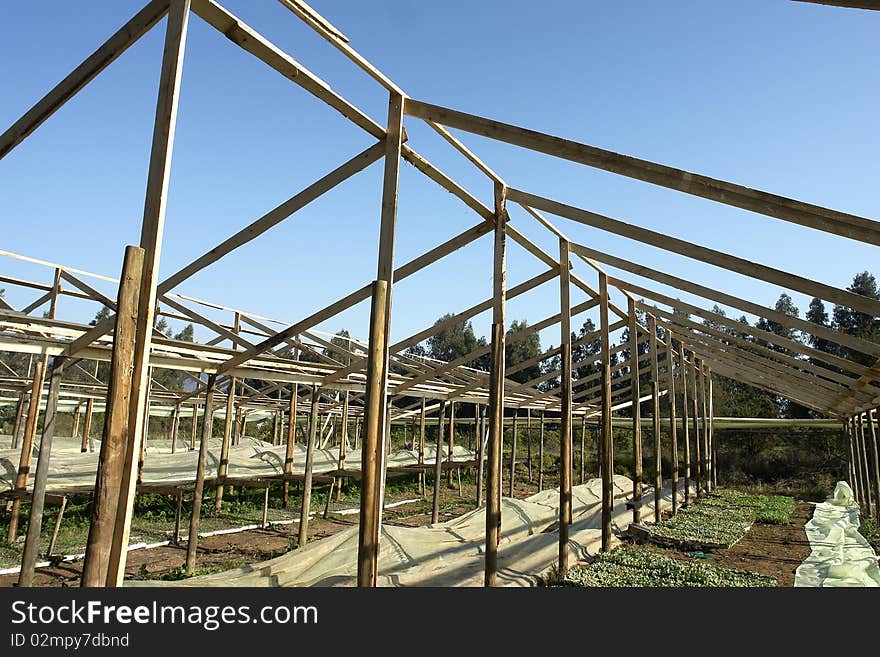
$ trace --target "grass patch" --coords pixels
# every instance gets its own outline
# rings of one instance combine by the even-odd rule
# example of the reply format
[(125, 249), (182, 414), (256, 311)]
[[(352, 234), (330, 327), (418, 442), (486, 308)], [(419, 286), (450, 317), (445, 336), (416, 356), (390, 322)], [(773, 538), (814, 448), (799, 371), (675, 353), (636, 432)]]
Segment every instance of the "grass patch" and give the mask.
[(663, 556), (652, 551), (630, 547), (619, 547), (609, 553), (600, 553), (592, 564), (586, 567), (571, 570), (561, 582), (561, 586), (580, 587), (772, 587), (777, 584), (774, 578), (747, 572), (719, 567), (708, 563), (683, 561)]

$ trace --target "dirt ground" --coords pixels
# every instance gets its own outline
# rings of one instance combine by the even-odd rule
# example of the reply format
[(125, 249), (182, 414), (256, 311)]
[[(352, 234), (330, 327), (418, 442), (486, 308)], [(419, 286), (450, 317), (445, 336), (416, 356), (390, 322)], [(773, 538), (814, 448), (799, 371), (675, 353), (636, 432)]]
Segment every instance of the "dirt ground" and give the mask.
[[(744, 538), (731, 548), (712, 552), (708, 559), (720, 566), (744, 570), (774, 577), (782, 588), (793, 586), (795, 569), (811, 553), (804, 527), (814, 511), (811, 504), (801, 503), (796, 509), (789, 525), (754, 525)], [(256, 529), (201, 538), (198, 547), (196, 574), (221, 571), (279, 556), (295, 547), (299, 525), (295, 522), (264, 529)], [(129, 551), (126, 572), (126, 579), (181, 579), (186, 556), (185, 541), (179, 545)], [(431, 496), (432, 488), (429, 479), (425, 497), (418, 501), (387, 509), (384, 515), (385, 523), (413, 527), (430, 524), (432, 508)], [(441, 487), (441, 522), (474, 510), (475, 486), (465, 480), (460, 493), (457, 484), (450, 488), (444, 478)], [(56, 563), (36, 570), (34, 586), (53, 587), (79, 586), (82, 561)], [(319, 514), (309, 522), (309, 541), (321, 539), (358, 523), (357, 515), (332, 515), (325, 521)], [(528, 483), (525, 465), (521, 464), (513, 496), (522, 499), (537, 492), (537, 473)], [(694, 559), (679, 551), (652, 546), (648, 547), (678, 559)], [(15, 586), (18, 574), (0, 575), (0, 586)], [(547, 489), (557, 484), (555, 478), (547, 476), (544, 485)], [(508, 493), (508, 481), (505, 475), (503, 485), (504, 494)], [(580, 478), (576, 475), (574, 484), (578, 484)], [(419, 497), (415, 492), (409, 498)]]

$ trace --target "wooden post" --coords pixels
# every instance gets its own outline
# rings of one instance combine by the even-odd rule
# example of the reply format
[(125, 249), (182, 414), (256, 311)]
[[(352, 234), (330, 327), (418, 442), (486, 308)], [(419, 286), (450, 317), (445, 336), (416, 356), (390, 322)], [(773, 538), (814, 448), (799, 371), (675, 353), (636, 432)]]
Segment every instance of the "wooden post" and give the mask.
[(299, 383), (294, 383), (290, 390), (290, 420), (287, 425), (287, 448), (284, 453), (284, 481), (281, 485), (281, 504), (286, 510), (290, 503), (290, 481), (288, 478), (293, 472), (293, 459), (296, 447), (296, 407), (299, 400)]
[(67, 496), (62, 496), (58, 514), (55, 521), (52, 534), (50, 540), (46, 553), (47, 557), (51, 557), (54, 552), (55, 547), (62, 522), (68, 499)]
[(435, 460), (433, 488), (432, 524), (439, 522), (440, 482), (442, 474), (442, 450), (444, 435), (446, 401), (440, 401), (438, 428), (438, 435), (435, 447)]
[(717, 482), (718, 478), (717, 471), (717, 450), (714, 433), (714, 418), (713, 395), (713, 381), (711, 368), (707, 368), (707, 387), (708, 409), (708, 434), (710, 447), (711, 469), (711, 479), (713, 489), (717, 487)]
[(22, 429), (26, 415), (26, 410), (28, 406), (26, 399), (26, 393), (22, 392), (19, 394), (11, 440), (11, 449), (16, 449), (18, 445), (20, 432)]
[(702, 494), (702, 475), (701, 436), (699, 425), (699, 385), (698, 383), (701, 378), (699, 374), (700, 369), (698, 365), (698, 361), (696, 354), (692, 354), (693, 401), (693, 427), (695, 451), (695, 461), (694, 459), (695, 471), (696, 497), (700, 498)]
[(669, 434), (671, 442), (672, 462), (672, 514), (675, 515), (678, 509), (679, 454), (678, 449), (678, 442), (676, 406), (675, 377), (673, 335), (667, 328), (667, 345), (666, 349), (667, 363), (666, 377), (667, 391), (667, 397), (669, 401)]
[[(269, 527), (268, 519), (269, 497), (270, 489), (270, 485), (268, 481), (264, 489), (264, 496), (262, 508), (261, 523), (261, 528), (265, 529)], [(328, 507), (329, 505), (329, 496), (328, 498)], [(326, 509), (324, 517), (326, 518)]]
[(213, 402), (216, 374), (211, 373), (208, 377), (206, 395), (204, 419), (201, 435), (197, 468), (189, 530), (185, 568), (188, 575), (193, 575), (196, 562), (196, 555), (198, 544), (198, 534), (204, 486), (206, 458), (210, 439), (212, 435), (213, 415)]
[[(421, 406), (419, 418), (419, 438), (418, 461), (419, 466), (418, 487), (419, 495), (423, 497), (425, 494), (425, 472), (423, 468), (425, 461), (425, 412), (426, 402), (424, 397), (421, 398)], [(479, 491), (478, 498), (479, 500)]]
[(73, 421), (72, 425), (71, 436), (74, 440), (77, 438), (79, 431), (79, 427), (81, 415), (81, 402), (78, 402), (75, 409)]
[(689, 413), (687, 373), (688, 367), (683, 343), (679, 341), (679, 371), (681, 379), (682, 414), (684, 466), (684, 503), (688, 505), (690, 497), (691, 459), (689, 432)]
[(393, 261), (398, 193), (398, 184), (403, 132), (403, 95), (393, 91), (389, 95), (388, 121), (385, 142), (385, 156), (377, 276), (372, 292), (364, 416), (364, 430), (361, 473), (362, 479), (358, 548), (358, 586), (376, 586), (384, 477), (385, 457), (384, 441), (388, 419), (386, 394), (387, 390)]
[(853, 438), (851, 428), (852, 417), (843, 422), (843, 432), (849, 444), (848, 472), (849, 482), (854, 498), (857, 502), (859, 497), (858, 490), (858, 484), (856, 474), (856, 465)]
[(120, 488), (113, 542), (109, 558), (108, 586), (120, 586), (124, 575), (130, 527), (134, 503), (138, 456), (141, 451), (141, 435), (146, 418), (147, 395), (149, 388), (149, 359), (157, 283), (176, 119), (183, 59), (190, 8), (190, 0), (171, 0), (167, 24), (148, 176), (140, 245), (145, 253), (142, 276), (133, 365), (130, 375), (132, 380), (132, 408), (125, 468)]
[(508, 218), (506, 207), (506, 187), (496, 182), (494, 190), (495, 200), (493, 266), (493, 319), (491, 338), (491, 359), (489, 381), (489, 434), (487, 448), (487, 489), (485, 567), (485, 586), (495, 586), (497, 574), (497, 548), (500, 540), (501, 522), (501, 445), (503, 437), (505, 353), (506, 247), (506, 225)]
[(542, 409), (540, 419), (539, 442), (539, 452), (538, 487), (540, 493), (543, 489), (544, 461), (544, 445), (545, 423), (545, 412)]
[(612, 534), (613, 484), (614, 465), (613, 460), (613, 447), (611, 397), (611, 366), (610, 362), (611, 350), (608, 310), (609, 303), (607, 281), (607, 274), (599, 272), (600, 322), (602, 337), (602, 422), (600, 460), (602, 467), (602, 505), (601, 548), (603, 552), (610, 551)]
[(50, 384), (37, 464), (33, 486), (29, 520), (18, 583), (18, 587), (28, 587), (32, 585), (39, 545), (42, 524), (49, 465), (56, 421), (59, 389), (65, 361), (65, 357), (54, 357), (50, 367)]
[(530, 408), (527, 408), (527, 427), (526, 425), (527, 432), (526, 436), (527, 442), (527, 460), (528, 482), (532, 483), (533, 479), (532, 472), (532, 432), (531, 421)]
[(662, 446), (660, 429), (658, 348), (656, 320), (653, 315), (648, 315), (649, 345), (651, 353), (651, 381), (652, 403), (652, 427), (654, 438), (655, 479), (654, 486), (654, 511), (655, 523), (661, 521), (662, 481)]
[(863, 476), (865, 495), (864, 494), (866, 515), (870, 518), (873, 514), (872, 507), (872, 485), (870, 473), (870, 463), (865, 436), (863, 417), (860, 412), (857, 416), (857, 425), (858, 429), (857, 438), (860, 450), (863, 467), (864, 477)]
[(316, 443), (319, 420), (319, 406), (320, 390), (316, 384), (312, 390), (309, 431), (306, 447), (306, 457), (304, 475), (300, 522), (298, 536), (298, 547), (304, 547), (308, 539), (308, 527), (312, 489), (314, 452)]
[(568, 542), (569, 526), (572, 521), (572, 480), (573, 466), (572, 395), (572, 363), (569, 243), (561, 237), (559, 243), (560, 321), (561, 383), (560, 420), (560, 471), (559, 526), (559, 544), (558, 565), (560, 574), (565, 575), (568, 570)]
[(176, 497), (176, 510), (173, 534), (171, 541), (171, 544), (175, 546), (179, 544), (180, 533), (183, 502), (183, 489), (179, 488), (178, 487)]
[(860, 498), (860, 504), (864, 506), (869, 516), (871, 515), (870, 491), (867, 484), (869, 480), (868, 474), (865, 470), (866, 466), (866, 456), (864, 452), (864, 446), (861, 439), (862, 430), (861, 421), (861, 415), (857, 414), (852, 417), (852, 437), (855, 448), (855, 455), (857, 466), (857, 475), (859, 484)]
[(580, 477), (579, 482), (582, 486), (585, 483), (586, 479), (585, 456), (586, 458), (586, 438), (587, 432), (586, 417), (585, 413), (582, 417), (581, 426), (580, 462)]
[(227, 401), (225, 411), (223, 440), (222, 441), (220, 458), (217, 473), (217, 484), (215, 492), (214, 513), (219, 514), (222, 508), (222, 504), (224, 493), (224, 486), (223, 482), (226, 477), (228, 472), (229, 452), (232, 436), (235, 398), (236, 377), (231, 377), (229, 381), (229, 387), (227, 393)]
[(44, 380), (44, 360), (38, 360), (35, 364), (30, 401), (21, 451), (15, 486), (16, 495), (12, 503), (7, 534), (7, 542), (11, 545), (16, 541), (21, 505), (21, 495), (26, 492), (32, 456), (32, 452), (41, 400)]
[(511, 453), (509, 465), (509, 497), (513, 498), (514, 496), (515, 473), (516, 465), (517, 440), (518, 428), (518, 409), (514, 409), (514, 413), (512, 421), (512, 426)]
[(190, 449), (191, 451), (195, 449), (195, 441), (197, 432), (198, 410), (198, 404), (196, 403), (192, 405), (191, 429), (190, 438)]
[(484, 475), (484, 457), (485, 413), (481, 404), (475, 404), (476, 423), (475, 428), (475, 447), (477, 464), (476, 481), (476, 495), (475, 504), (478, 509), (482, 504), (482, 494)]
[[(349, 391), (343, 392), (343, 407), (341, 423), (341, 430), (339, 451), (338, 470), (345, 470), (345, 465), (347, 446), (349, 411)], [(341, 501), (342, 497), (341, 493), (342, 485), (342, 480), (341, 478), (336, 488), (336, 497), (337, 501)]]
[[(112, 547), (117, 507), (126, 459), (133, 385), (131, 373), (134, 362), (135, 341), (144, 251), (138, 247), (127, 246), (119, 285), (114, 334), (114, 347), (111, 359), (103, 429), (90, 524), (81, 582), (83, 587), (101, 587), (116, 584), (115, 572), (111, 583), (109, 578), (108, 563)], [(90, 415), (87, 411), (86, 425), (90, 425)]]
[(634, 298), (628, 297), (628, 328), (629, 338), (631, 393), (632, 401), (631, 412), (632, 416), (633, 466), (633, 495), (632, 523), (641, 523), (641, 506), (643, 483), (643, 465), (641, 431), (641, 416), (640, 389), (638, 346), (638, 326)]
[(455, 427), (455, 402), (450, 400), (449, 405), (450, 410), (448, 443), (449, 451), (447, 456), (448, 470), (448, 487), (451, 488), (454, 486), (453, 478), (454, 448), (455, 437), (454, 439)]
[(178, 435), (180, 406), (177, 404), (172, 411), (170, 432), (171, 448), (171, 453), (176, 453), (176, 448)]
[(700, 394), (702, 406), (703, 430), (703, 464), (704, 484), (707, 493), (712, 489), (712, 455), (709, 449), (709, 385), (708, 380), (709, 376), (705, 361), (700, 361)]
[(866, 416), (866, 421), (869, 428), (870, 438), (870, 442), (872, 449), (874, 477), (874, 481), (876, 521), (880, 526), (880, 458), (877, 434), (873, 409), (868, 409)]

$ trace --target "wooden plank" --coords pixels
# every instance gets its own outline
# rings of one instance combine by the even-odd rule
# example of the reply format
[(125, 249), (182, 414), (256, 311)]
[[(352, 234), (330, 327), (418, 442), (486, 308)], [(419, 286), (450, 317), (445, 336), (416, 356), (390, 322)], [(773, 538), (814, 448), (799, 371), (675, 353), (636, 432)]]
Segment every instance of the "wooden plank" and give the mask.
[[(880, 246), (880, 231), (876, 221), (811, 204), (641, 159), (628, 156), (535, 131), (407, 98), (404, 110), (408, 115), (466, 131), (646, 182), (830, 233)], [(520, 200), (510, 193), (510, 200)]]
[(157, 23), (168, 12), (169, 0), (154, 0), (149, 3), (58, 84), (0, 136), (0, 160), (4, 157), (96, 76)]
[[(112, 546), (116, 514), (126, 457), (130, 418), (135, 339), (144, 252), (139, 247), (127, 246), (117, 298), (118, 313), (115, 320), (113, 357), (110, 364), (104, 427), (97, 470), (90, 526), (85, 553), (81, 583), (85, 587), (102, 587), (107, 585), (109, 556)], [(87, 410), (86, 425), (90, 425), (91, 417)]]
[(610, 341), (608, 307), (608, 284), (607, 275), (599, 272), (600, 328), (602, 332), (602, 396), (600, 456), (602, 486), (601, 515), (601, 548), (604, 553), (610, 551), (612, 534), (613, 480), (614, 466), (612, 431), (611, 386)]
[[(632, 407), (633, 479), (632, 493), (633, 503), (633, 523), (641, 523), (641, 506), (643, 482), (643, 464), (641, 426), (641, 404), (637, 401), (640, 397), (640, 384), (639, 369), (637, 365), (630, 367), (630, 387), (634, 401)], [(638, 330), (635, 303), (631, 297), (627, 297), (629, 321), (628, 330), (630, 358), (631, 363), (637, 362), (638, 356)]]
[(382, 157), (385, 151), (384, 139), (366, 149), (307, 187), (303, 190), (225, 240), (160, 283), (158, 287), (158, 294), (163, 295), (173, 289), (192, 276), (241, 246), (252, 241), (355, 174), (363, 170)]
[(660, 384), (658, 362), (658, 346), (656, 321), (653, 315), (648, 315), (648, 327), (650, 339), (651, 383), (652, 415), (652, 429), (654, 440), (654, 460), (655, 470), (654, 493), (654, 515), (655, 523), (662, 519), (661, 511), (662, 491), (662, 447), (660, 429), (659, 388)]
[(724, 305), (771, 320), (782, 325), (825, 339), (858, 352), (880, 358), (880, 344), (865, 340), (828, 327), (787, 315), (770, 308), (756, 304), (746, 300), (657, 270), (580, 245), (573, 245), (572, 250), (585, 259), (594, 260), (683, 291), (689, 292)]
[(598, 229), (626, 237), (630, 239), (759, 280), (823, 299), (873, 315), (880, 315), (880, 302), (860, 295), (748, 260), (664, 234), (542, 197), (517, 190), (511, 189), (510, 196), (521, 202)]
[(495, 586), (497, 579), (497, 553), (501, 529), (501, 476), (502, 460), (501, 444), (503, 437), (505, 356), (506, 327), (505, 323), (506, 275), (506, 231), (509, 218), (506, 209), (506, 188), (496, 182), (494, 190), (495, 204), (495, 226), (493, 256), (493, 312), (491, 340), (490, 382), (489, 391), (489, 432), (487, 448), (487, 489), (485, 563), (484, 585), (488, 587)]
[(49, 370), (50, 383), (37, 464), (32, 491), (31, 506), (18, 583), (19, 587), (32, 587), (41, 533), (44, 507), (46, 500), (46, 489), (49, 471), (49, 463), (54, 435), (60, 383), (64, 367), (64, 357), (55, 357), (51, 363)]
[(567, 240), (559, 238), (560, 324), (561, 370), (560, 386), (561, 390), (560, 417), (560, 474), (558, 568), (560, 575), (566, 575), (569, 565), (569, 547), (568, 543), (569, 527), (572, 521), (572, 466), (573, 462), (572, 415), (572, 362), (571, 329), (570, 264), (569, 244)]
[[(129, 426), (129, 447), (132, 451), (126, 455), (126, 467), (137, 462), (141, 449), (141, 442), (149, 383), (148, 367), (156, 297), (156, 288), (163, 233), (183, 61), (191, 0), (172, 0), (167, 24), (152, 143), (140, 243), (145, 252), (140, 297), (133, 369), (132, 410)], [(109, 557), (108, 585), (117, 587), (121, 584), (124, 574), (136, 482), (136, 471), (133, 466), (125, 471), (121, 487), (113, 546)]]
[(213, 403), (216, 375), (209, 375), (208, 379), (204, 421), (202, 428), (191, 514), (187, 547), (185, 568), (188, 575), (192, 575), (195, 569), (198, 544), (198, 533), (205, 480), (205, 473), (208, 444), (212, 436), (213, 414)]

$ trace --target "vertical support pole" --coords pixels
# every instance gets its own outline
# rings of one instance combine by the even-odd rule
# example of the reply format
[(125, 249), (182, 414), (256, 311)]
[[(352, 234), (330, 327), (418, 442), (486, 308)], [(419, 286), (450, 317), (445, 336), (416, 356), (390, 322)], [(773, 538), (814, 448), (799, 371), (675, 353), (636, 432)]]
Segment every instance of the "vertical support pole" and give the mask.
[(176, 453), (177, 437), (178, 436), (180, 404), (174, 406), (170, 420), (170, 432), (171, 452), (172, 454)]
[(681, 378), (682, 413), (684, 470), (684, 503), (688, 504), (690, 497), (691, 461), (689, 422), (689, 402), (688, 398), (687, 361), (683, 343), (679, 341), (679, 371)]
[(307, 544), (309, 519), (313, 474), (313, 461), (319, 421), (319, 403), (320, 391), (316, 384), (312, 390), (309, 431), (306, 449), (306, 457), (304, 475), (303, 491), (298, 538), (298, 547), (303, 547)]
[(654, 496), (654, 515), (655, 523), (661, 521), (662, 481), (662, 446), (660, 428), (658, 348), (656, 320), (654, 316), (648, 315), (649, 340), (649, 346), (651, 354), (651, 382), (652, 404), (652, 428), (654, 440), (654, 463), (655, 467)]
[(857, 436), (861, 454), (861, 461), (863, 465), (864, 475), (863, 479), (865, 495), (864, 496), (867, 517), (873, 516), (872, 503), (872, 483), (871, 483), (869, 459), (865, 437), (864, 423), (862, 413), (857, 414), (857, 425), (858, 429)]
[(449, 429), (448, 445), (449, 451), (447, 456), (448, 468), (448, 487), (451, 489), (454, 485), (453, 479), (454, 447), (455, 419), (455, 402), (451, 400), (449, 404), (450, 408)]
[(717, 447), (715, 442), (714, 429), (713, 383), (711, 368), (707, 368), (707, 387), (708, 409), (708, 432), (710, 449), (711, 467), (711, 480), (713, 489), (717, 488), (718, 475), (717, 472)]
[(229, 385), (225, 410), (223, 437), (220, 456), (217, 473), (217, 484), (215, 492), (214, 509), (214, 514), (219, 514), (222, 508), (222, 504), (224, 493), (224, 481), (228, 472), (229, 452), (232, 436), (235, 401), (236, 379), (234, 376), (229, 379)]
[(475, 447), (477, 464), (475, 504), (477, 509), (481, 506), (483, 501), (482, 494), (484, 477), (485, 433), (485, 413), (482, 404), (475, 404), (476, 423), (475, 428)]
[(65, 357), (54, 357), (49, 370), (50, 382), (38, 459), (33, 486), (29, 520), (18, 583), (18, 587), (28, 587), (32, 585), (41, 532), (50, 457), (57, 417), (58, 394), (65, 361)]
[(873, 409), (868, 409), (866, 416), (866, 420), (869, 428), (870, 442), (872, 449), (874, 478), (874, 482), (876, 521), (880, 526), (880, 454), (878, 454), (878, 443), (876, 427)]
[(13, 544), (17, 536), (21, 505), (21, 495), (25, 494), (29, 477), (32, 452), (41, 400), (44, 380), (44, 359), (36, 361), (35, 366), (29, 405), (15, 485), (16, 496), (13, 500), (7, 533), (7, 543)]
[(438, 435), (435, 447), (435, 461), (433, 486), (432, 524), (438, 523), (439, 519), (440, 482), (442, 475), (442, 449), (444, 440), (445, 412), (446, 401), (440, 401), (438, 428)]
[(581, 428), (580, 455), (580, 475), (579, 482), (582, 486), (585, 482), (586, 474), (585, 464), (586, 452), (586, 437), (587, 433), (586, 414), (582, 415)]
[(190, 449), (191, 451), (195, 449), (195, 441), (197, 432), (198, 410), (198, 404), (194, 403), (192, 406), (191, 429), (190, 438)]
[(366, 390), (362, 460), (362, 483), (358, 547), (358, 586), (376, 586), (385, 458), (384, 441), (388, 419), (386, 399), (388, 371), (391, 306), (391, 295), (393, 283), (393, 260), (398, 193), (398, 186), (403, 126), (403, 96), (392, 91), (389, 96), (388, 122), (385, 140), (385, 160), (377, 273), (377, 280), (373, 283), (366, 381)]
[[(425, 472), (424, 468), (425, 460), (425, 412), (426, 402), (424, 396), (421, 399), (421, 406), (419, 418), (419, 437), (418, 460), (419, 467), (418, 484), (419, 496), (425, 496)], [(478, 501), (479, 499), (479, 481), (478, 483)], [(479, 505), (479, 500), (477, 504)]]
[(51, 557), (54, 553), (55, 547), (62, 522), (68, 499), (66, 495), (61, 497), (61, 504), (54, 525), (53, 530), (47, 550), (47, 557)]
[(27, 413), (28, 403), (26, 400), (27, 396), (26, 392), (21, 392), (19, 395), (12, 434), (11, 449), (17, 449), (19, 442), (19, 437), (23, 427), (25, 418)]
[[(102, 587), (108, 584), (108, 562), (112, 547), (117, 508), (126, 460), (129, 426), (132, 420), (130, 414), (133, 391), (132, 370), (134, 363), (139, 297), (144, 251), (138, 247), (127, 246), (119, 285), (114, 335), (114, 347), (111, 358), (103, 428), (90, 524), (81, 582), (83, 587)], [(87, 412), (86, 423), (91, 420)], [(115, 572), (112, 585), (116, 584)]]
[(693, 427), (695, 451), (695, 474), (696, 494), (697, 498), (701, 498), (703, 485), (702, 486), (703, 470), (702, 464), (701, 435), (699, 424), (699, 382), (702, 380), (699, 374), (700, 370), (696, 354), (692, 353), (693, 398)]
[(289, 478), (292, 474), (294, 461), (297, 420), (298, 390), (298, 383), (293, 383), (291, 390), (291, 396), (289, 404), (289, 418), (284, 466), (284, 480), (282, 486), (282, 502), (283, 508), (287, 509), (289, 505), (289, 491), (290, 483)]
[(633, 507), (632, 511), (633, 523), (641, 523), (641, 505), (643, 489), (643, 463), (641, 429), (640, 379), (639, 375), (638, 326), (634, 299), (628, 296), (628, 331), (630, 358), (630, 372), (632, 405), (631, 410), (632, 420), (633, 479), (632, 486)]
[(672, 514), (675, 515), (678, 509), (679, 458), (676, 407), (675, 372), (674, 359), (673, 334), (667, 329), (666, 333), (667, 339), (666, 353), (667, 359), (666, 379), (667, 389), (667, 396), (669, 403), (669, 433), (671, 444), (672, 468)]
[(149, 388), (149, 359), (159, 265), (166, 207), (181, 77), (191, 0), (172, 0), (168, 17), (148, 176), (140, 246), (145, 252), (141, 284), (133, 367), (130, 373), (132, 381), (131, 405), (126, 466), (120, 488), (113, 542), (109, 558), (107, 586), (120, 586), (124, 575), (130, 526), (133, 512), (137, 470)]
[[(349, 391), (345, 390), (343, 394), (343, 407), (341, 423), (338, 468), (341, 472), (346, 466), (346, 459), (348, 432), (349, 416)], [(342, 496), (341, 492), (342, 486), (342, 481), (341, 477), (336, 489), (336, 500), (341, 502)]]
[(518, 428), (518, 409), (514, 409), (514, 414), (512, 420), (511, 452), (509, 464), (509, 497), (513, 498), (514, 496), (515, 475), (516, 467), (517, 440)]
[(608, 296), (607, 275), (600, 271), (599, 276), (600, 318), (600, 325), (602, 344), (602, 421), (600, 459), (602, 471), (602, 505), (601, 548), (603, 552), (607, 552), (611, 549), (612, 527), (613, 487), (613, 475), (614, 471), (613, 454), (611, 389), (611, 366), (610, 359), (611, 351), (608, 310), (609, 300)]
[(543, 491), (544, 475), (544, 449), (545, 427), (545, 412), (542, 409), (540, 419), (539, 442), (539, 458), (538, 481), (539, 492)]
[(530, 408), (527, 408), (527, 423), (526, 428), (527, 450), (527, 460), (528, 482), (532, 483), (533, 479), (532, 470), (532, 432)]
[(78, 402), (75, 409), (72, 426), (71, 435), (72, 439), (76, 439), (79, 433), (79, 428), (81, 416), (81, 402)]
[(853, 418), (851, 417), (844, 422), (844, 433), (849, 444), (849, 456), (848, 469), (850, 486), (853, 491), (854, 499), (858, 502), (860, 498), (859, 484), (856, 467), (855, 447), (853, 437), (853, 431), (852, 426), (853, 422)]
[[(267, 481), (264, 491), (261, 520), (261, 528), (265, 529), (269, 527), (268, 517), (270, 485)], [(324, 517), (327, 518), (327, 513), (325, 509)], [(329, 507), (329, 496), (327, 503)]]
[(704, 484), (706, 492), (711, 491), (712, 471), (711, 454), (709, 440), (708, 388), (708, 367), (704, 361), (701, 361), (700, 380), (701, 388), (703, 452), (704, 466), (703, 470), (704, 474)]
[(859, 503), (869, 509), (869, 492), (865, 484), (867, 478), (864, 471), (864, 463), (865, 461), (860, 439), (860, 415), (853, 415), (851, 419), (851, 434), (854, 447), (854, 451), (856, 467), (856, 474), (858, 481)]
[(185, 567), (187, 575), (192, 575), (195, 569), (201, 506), (203, 497), (206, 461), (208, 446), (212, 436), (213, 414), (213, 401), (216, 379), (216, 374), (209, 374), (207, 384), (204, 420), (202, 428), (192, 506), (187, 547), (186, 563)]
[(179, 544), (183, 503), (183, 489), (179, 488), (178, 487), (176, 495), (176, 509), (174, 527), (171, 544), (175, 546)]
[(564, 576), (568, 570), (568, 542), (569, 526), (572, 521), (572, 475), (573, 471), (572, 400), (572, 359), (569, 242), (561, 237), (559, 243), (560, 320), (561, 387), (560, 392), (560, 447), (561, 451), (560, 468), (559, 535), (559, 552), (558, 559), (559, 573)]
[(494, 190), (495, 220), (493, 259), (493, 318), (491, 338), (491, 356), (489, 390), (489, 434), (487, 448), (487, 491), (485, 566), (484, 584), (488, 587), (496, 585), (497, 569), (497, 548), (500, 540), (501, 522), (501, 448), (503, 429), (505, 354), (506, 248), (506, 225), (508, 218), (506, 207), (506, 187), (496, 182)]

